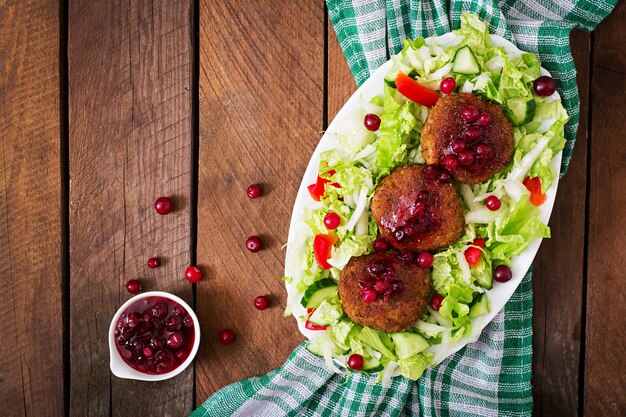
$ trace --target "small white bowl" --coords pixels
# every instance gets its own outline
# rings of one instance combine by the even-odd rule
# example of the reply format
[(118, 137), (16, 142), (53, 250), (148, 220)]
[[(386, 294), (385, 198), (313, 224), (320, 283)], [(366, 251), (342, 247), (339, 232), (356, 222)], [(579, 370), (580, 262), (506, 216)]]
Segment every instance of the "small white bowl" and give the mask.
[[(182, 299), (170, 293), (158, 291), (153, 291), (140, 294), (133, 297), (128, 300), (118, 309), (111, 322), (109, 330), (110, 368), (112, 373), (119, 378), (147, 381), (159, 381), (171, 378), (177, 375), (187, 368), (194, 359), (199, 347), (200, 337), (200, 331), (199, 322), (195, 313), (189, 305)], [(150, 374), (141, 372), (131, 367), (121, 356), (117, 348), (114, 331), (121, 315), (132, 304), (147, 297), (162, 297), (174, 301), (182, 306), (193, 320), (194, 324), (194, 343), (189, 355), (182, 364), (168, 373), (160, 374)]]

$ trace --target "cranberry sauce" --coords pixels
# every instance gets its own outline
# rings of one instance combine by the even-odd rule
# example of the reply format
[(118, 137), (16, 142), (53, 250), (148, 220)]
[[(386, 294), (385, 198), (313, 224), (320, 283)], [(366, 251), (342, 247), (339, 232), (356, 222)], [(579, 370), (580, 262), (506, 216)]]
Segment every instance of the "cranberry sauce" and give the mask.
[(391, 238), (399, 242), (405, 242), (415, 238), (422, 238), (429, 235), (434, 232), (440, 222), (435, 216), (436, 196), (436, 192), (426, 190), (422, 190), (418, 193), (413, 193), (401, 196), (395, 212), (390, 216), (381, 218), (381, 226), (391, 233)]
[(461, 137), (455, 138), (450, 143), (444, 154), (445, 166), (451, 171), (455, 170), (460, 166), (471, 171), (479, 170), (480, 166), (483, 165), (494, 157), (494, 152), (492, 146), (486, 143), (483, 130), (488, 128), (492, 123), (491, 116), (487, 113), (482, 113), (474, 106), (468, 105), (461, 110), (460, 115), (463, 126)]
[(384, 260), (374, 260), (366, 266), (367, 275), (359, 280), (358, 284), (360, 288), (360, 292), (365, 302), (372, 302), (381, 299), (385, 302), (389, 300), (392, 295), (400, 293), (403, 289), (403, 282), (396, 279), (396, 273), (392, 264)]
[(172, 300), (160, 297), (149, 297), (136, 301), (121, 315), (115, 330), (116, 347), (125, 362), (138, 371), (149, 374), (162, 374), (174, 370), (186, 360), (194, 344), (195, 331), (193, 319), (181, 305)]

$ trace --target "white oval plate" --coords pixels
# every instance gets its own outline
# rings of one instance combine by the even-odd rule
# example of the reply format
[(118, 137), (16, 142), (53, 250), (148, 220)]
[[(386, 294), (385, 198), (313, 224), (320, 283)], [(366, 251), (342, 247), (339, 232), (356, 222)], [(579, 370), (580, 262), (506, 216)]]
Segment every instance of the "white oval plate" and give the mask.
[[(299, 301), (303, 295), (296, 290), (296, 284), (303, 273), (293, 266), (297, 264), (288, 260), (301, 257), (305, 249), (303, 240), (298, 238), (305, 234), (306, 226), (303, 220), (304, 208), (314, 204), (306, 187), (316, 181), (320, 160), (320, 153), (338, 147), (333, 134), (339, 132), (351, 114), (362, 110), (362, 102), (368, 102), (373, 97), (383, 93), (384, 77), (392, 63), (388, 61), (378, 69), (374, 73), (350, 98), (336, 116), (322, 137), (310, 160), (299, 188), (293, 208), (286, 254), (285, 275), (294, 279), (286, 285), (288, 296), (288, 304), (293, 306), (292, 315), (296, 318), (300, 332), (310, 340), (318, 332), (309, 330), (304, 327), (305, 323), (300, 317), (306, 316), (306, 311)], [(431, 367), (436, 365), (468, 344), (477, 340), (484, 328), (506, 304), (529, 269), (543, 239), (539, 238), (529, 244), (525, 251), (511, 260), (512, 279), (505, 284), (497, 284), (487, 292), (491, 305), (490, 313), (472, 320), (472, 334), (457, 343), (435, 345), (430, 348), (435, 354)], [(546, 193), (547, 199), (540, 209), (539, 219), (547, 225), (554, 205), (558, 181), (558, 175)], [(503, 47), (509, 57), (521, 56), (522, 52), (511, 42), (497, 35), (490, 35), (493, 45)], [(562, 151), (552, 159), (551, 168), (558, 173), (561, 165)], [(550, 75), (548, 71), (541, 68), (542, 75)], [(561, 99), (556, 91), (552, 98)]]

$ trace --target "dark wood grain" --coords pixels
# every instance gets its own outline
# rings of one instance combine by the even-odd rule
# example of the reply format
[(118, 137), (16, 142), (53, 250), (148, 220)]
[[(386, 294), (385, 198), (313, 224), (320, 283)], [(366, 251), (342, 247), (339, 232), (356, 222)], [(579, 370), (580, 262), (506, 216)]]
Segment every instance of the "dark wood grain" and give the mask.
[[(70, 142), (71, 346), (71, 416), (94, 415), (184, 415), (193, 408), (193, 367), (173, 379), (158, 383), (121, 380), (110, 374), (107, 334), (110, 321), (116, 310), (129, 296), (123, 286), (128, 279), (140, 278), (145, 290), (163, 290), (175, 293), (191, 302), (192, 290), (183, 275), (190, 258), (190, 199), (192, 147), (191, 91), (192, 58), (191, 1), (130, 2), (121, 0), (101, 2), (84, 0), (69, 2), (69, 116)], [(175, 202), (175, 213), (160, 217), (151, 206), (158, 196), (172, 196)], [(148, 270), (146, 260), (152, 256), (161, 256), (165, 265), (155, 270)]]
[(356, 83), (348, 65), (347, 61), (339, 43), (334, 29), (330, 20), (328, 23), (328, 41), (327, 45), (328, 51), (328, 64), (327, 83), (328, 87), (327, 96), (327, 101), (328, 121), (331, 122), (337, 113), (343, 106), (350, 97), (357, 89)]
[(579, 374), (581, 341), (582, 301), (584, 266), (584, 251), (585, 207), (587, 159), (587, 117), (588, 113), (590, 34), (575, 30), (569, 38), (577, 71), (577, 77), (580, 100), (580, 119), (575, 149), (567, 174), (560, 180), (556, 201), (549, 224), (552, 238), (544, 240), (533, 265), (533, 392), (535, 403), (534, 416), (553, 416), (557, 409), (564, 416), (576, 415), (578, 407)]
[[(197, 378), (197, 396), (200, 401), (224, 385), (246, 377), (265, 373), (283, 364), (292, 350), (303, 340), (292, 317), (282, 318), (287, 294), (282, 281), (285, 251), (280, 247), (286, 242), (291, 211), (301, 177), (320, 136), (322, 125), (324, 63), (324, 15), (322, 2), (300, 2), (263, 0), (251, 7), (239, 1), (201, 1), (200, 6), (200, 78), (199, 82), (200, 136), (198, 211), (198, 259), (209, 275), (197, 286), (197, 306), (201, 319), (204, 338), (196, 364)], [(232, 346), (220, 346), (217, 340), (218, 330), (230, 326), (238, 338)], [(245, 250), (245, 239), (251, 235), (261, 235), (266, 248), (256, 254)], [(264, 311), (254, 310), (253, 297), (262, 294), (270, 296), (272, 306)], [(259, 181), (263, 187), (263, 196), (255, 200), (246, 198), (247, 185)]]
[(57, 416), (63, 414), (63, 364), (61, 248), (61, 194), (59, 85), (59, 10), (55, 1), (0, 1), (0, 95), (2, 106), (0, 113), (0, 211), (0, 303), (3, 313), (2, 335), (0, 342), (0, 412), (3, 416)]
[(587, 288), (587, 307), (585, 364), (584, 414), (588, 416), (623, 416), (626, 411), (626, 362), (624, 358), (626, 346), (626, 336), (624, 330), (624, 309), (626, 297), (626, 284), (624, 269), (624, 259), (626, 252), (626, 230), (621, 223), (625, 217), (626, 191), (624, 186), (626, 156), (623, 135), (626, 130), (626, 75), (626, 44), (624, 40), (626, 36), (626, 3), (620, 2), (608, 19), (599, 26), (594, 37), (592, 71), (592, 98), (589, 188), (589, 206)]

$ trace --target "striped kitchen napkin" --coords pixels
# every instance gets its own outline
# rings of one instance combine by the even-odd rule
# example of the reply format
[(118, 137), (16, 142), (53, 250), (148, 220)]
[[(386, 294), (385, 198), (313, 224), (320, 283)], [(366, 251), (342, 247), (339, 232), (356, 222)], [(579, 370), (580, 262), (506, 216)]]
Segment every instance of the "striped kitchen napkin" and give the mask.
[[(467, 346), (432, 369), (427, 370), (417, 382), (399, 377), (384, 385), (374, 383), (374, 377), (358, 374), (347, 377), (335, 374), (327, 368), (323, 360), (309, 353), (301, 344), (282, 367), (263, 376), (250, 378), (225, 387), (207, 400), (192, 416), (367, 416), (527, 416), (531, 414), (533, 403), (531, 385), (532, 345), (532, 288), (530, 271), (504, 308), (484, 330), (479, 340)], [(561, 176), (566, 171), (573, 149), (579, 117), (579, 100), (576, 83), (576, 73), (569, 46), (569, 33), (574, 28), (591, 31), (607, 16), (616, 4), (617, 0), (499, 0), (446, 1), (390, 0), (326, 0), (329, 16), (356, 81), (360, 85), (393, 54), (401, 52), (404, 38), (424, 37), (444, 34), (459, 27), (461, 13), (467, 11), (477, 14), (490, 28), (490, 32), (511, 40), (522, 50), (537, 53), (543, 65), (557, 81), (557, 87), (570, 117), (565, 133), (567, 141), (563, 154)]]

